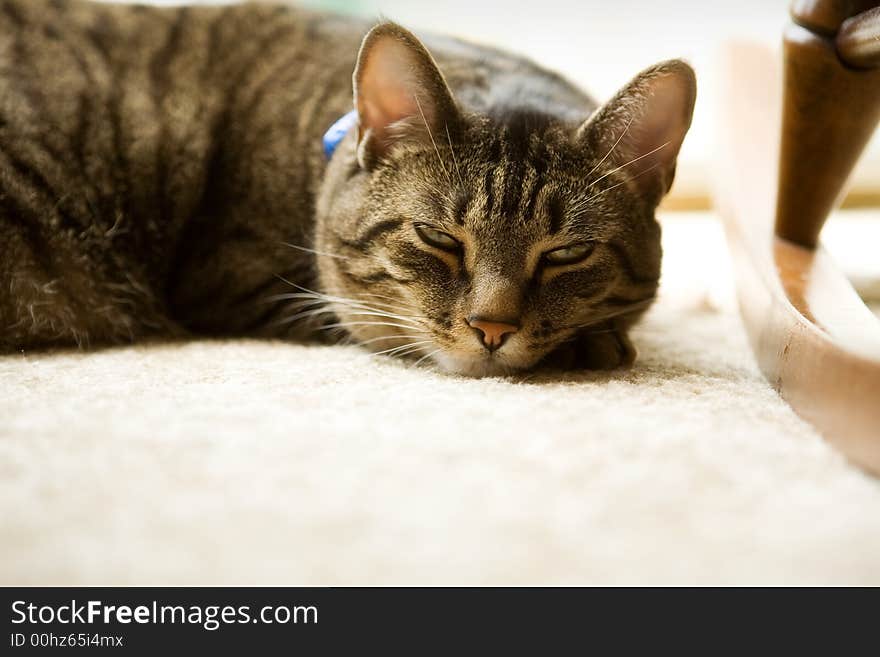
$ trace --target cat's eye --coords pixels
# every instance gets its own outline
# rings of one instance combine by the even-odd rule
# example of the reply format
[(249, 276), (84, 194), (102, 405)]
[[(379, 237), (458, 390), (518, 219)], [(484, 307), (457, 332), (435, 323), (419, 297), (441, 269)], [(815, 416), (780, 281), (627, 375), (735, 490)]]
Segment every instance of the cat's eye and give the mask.
[(460, 242), (450, 235), (426, 225), (418, 223), (415, 227), (416, 231), (422, 240), (429, 245), (439, 249), (452, 252), (457, 251), (460, 247)]
[(579, 244), (560, 248), (547, 252), (543, 256), (544, 260), (547, 264), (555, 266), (573, 264), (583, 261), (593, 252), (593, 245), (589, 244)]

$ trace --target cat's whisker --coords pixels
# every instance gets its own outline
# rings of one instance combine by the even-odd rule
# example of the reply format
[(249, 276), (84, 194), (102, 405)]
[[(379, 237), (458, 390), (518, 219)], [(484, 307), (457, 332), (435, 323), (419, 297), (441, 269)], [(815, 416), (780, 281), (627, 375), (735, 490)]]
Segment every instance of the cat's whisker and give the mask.
[(582, 323), (574, 324), (563, 327), (559, 330), (574, 328), (579, 329), (585, 329), (605, 321), (635, 312), (648, 306), (655, 300), (654, 296), (632, 303), (624, 307), (606, 311), (603, 313), (593, 315), (589, 319)]
[(279, 242), (284, 246), (297, 250), (308, 253), (343, 260), (351, 260), (351, 258), (349, 257), (317, 250), (303, 246), (285, 242)]
[(325, 302), (327, 301), (310, 294), (300, 293), (283, 293), (262, 298), (259, 302), (266, 303), (271, 303), (279, 301), (285, 301), (299, 299), (310, 300), (320, 302)]
[(319, 299), (329, 303), (337, 303), (343, 306), (356, 309), (369, 311), (379, 316), (383, 316), (401, 321), (416, 323), (427, 318), (420, 315), (404, 315), (393, 313), (380, 309), (374, 308), (364, 301), (320, 293), (303, 287), (285, 280), (288, 284), (302, 291), (297, 293), (288, 293), (284, 295), (277, 295), (273, 297), (269, 297), (269, 300), (283, 300), (297, 298), (308, 298)]
[(421, 357), (416, 361), (415, 360), (414, 366), (419, 366), (423, 361), (432, 357), (444, 350), (441, 348), (436, 349), (436, 350), (429, 352)]
[(410, 348), (410, 349), (406, 351), (402, 351), (394, 354), (382, 354), (384, 355), (373, 354), (373, 356), (378, 358), (389, 357), (393, 358), (402, 359), (412, 355), (418, 353), (421, 347)]
[[(334, 295), (330, 295), (306, 288), (302, 286), (284, 279), (279, 276), (284, 282), (301, 291), (297, 293), (289, 293), (286, 295), (279, 295), (274, 299), (295, 298), (300, 298), (305, 297), (322, 299), (328, 301), (357, 304), (368, 304), (365, 300), (347, 298)], [(382, 297), (384, 298), (394, 300), (393, 297)], [(386, 306), (391, 304), (382, 304)]]
[(426, 118), (420, 102), (417, 95), (413, 96), (433, 146), (439, 162), (449, 182), (450, 186), (452, 185), (452, 178), (444, 163), (438, 147)]
[(303, 317), (316, 316), (324, 314), (332, 314), (333, 310), (325, 304), (304, 304), (295, 304), (285, 310), (295, 313), (295, 317)]
[[(421, 319), (425, 319), (424, 315), (418, 314), (418, 309), (408, 304), (394, 304), (386, 302), (361, 299), (356, 299), (357, 302), (371, 307), (376, 306), (388, 308), (393, 311), (399, 314), (411, 317), (417, 317)], [(392, 297), (384, 297), (390, 299)]]
[(432, 340), (422, 340), (424, 341), (413, 342), (403, 345), (373, 353), (374, 356), (387, 355), (392, 355), (401, 356), (411, 352), (412, 351), (417, 351), (422, 348), (423, 345), (428, 344), (432, 344)]
[(404, 357), (412, 355), (424, 350), (427, 347), (423, 345), (414, 345), (414, 346), (406, 350), (398, 352), (392, 355), (396, 357)]
[(330, 324), (324, 327), (325, 329), (342, 328), (348, 328), (354, 326), (385, 326), (405, 329), (412, 330), (414, 327), (410, 325), (406, 325), (388, 322), (378, 322), (357, 321), (353, 322), (341, 322)]
[(389, 300), (400, 301), (395, 297), (388, 295), (384, 295), (376, 293), (372, 293), (362, 292), (360, 296), (367, 296), (385, 299)]
[(365, 303), (359, 302), (349, 302), (335, 299), (327, 301), (330, 304), (337, 304), (349, 311), (348, 314), (369, 314), (374, 316), (387, 318), (405, 322), (421, 327), (422, 321), (428, 319), (420, 315), (404, 315), (390, 312), (380, 308), (375, 308)]
[(606, 154), (587, 174), (583, 179), (588, 179), (612, 154), (616, 148), (628, 132), (635, 117), (631, 117), (623, 131)]
[(380, 341), (399, 339), (409, 339), (425, 337), (425, 333), (420, 334), (398, 334), (375, 337), (368, 340), (358, 342), (358, 344), (363, 346)]
[(332, 315), (333, 311), (322, 301), (312, 301), (312, 302), (292, 304), (290, 308), (284, 310), (293, 311), (293, 314), (278, 320), (273, 324), (281, 326), (301, 320), (309, 319), (313, 317), (318, 317), (322, 315)]
[(602, 335), (606, 334), (615, 333), (619, 330), (611, 328), (613, 329), (590, 330), (588, 329), (583, 329), (579, 331), (570, 339), (564, 342), (569, 342), (574, 340), (584, 335)]
[(464, 183), (457, 160), (450, 133), (448, 123), (444, 125), (453, 161), (453, 165), (462, 188), (463, 190), (465, 186)]
[(303, 300), (285, 304), (284, 311), (291, 311), (295, 312), (304, 311), (310, 308), (313, 308), (317, 306), (326, 306), (326, 302), (322, 300)]
[[(406, 326), (411, 330), (424, 330), (424, 325), (419, 322), (399, 316), (386, 313), (378, 312), (368, 309), (352, 308), (354, 309), (347, 310), (345, 314), (352, 317), (373, 317), (385, 319), (390, 319), (402, 322), (407, 322)], [(324, 314), (342, 314), (336, 309), (332, 308), (331, 303), (325, 308), (315, 309), (302, 312), (297, 315), (300, 317), (306, 317)]]
[(411, 329), (420, 329), (424, 326), (419, 322), (402, 317), (385, 313), (374, 312), (366, 310), (359, 310), (355, 309), (347, 312), (346, 314), (352, 316), (365, 316), (389, 319), (408, 323)]
[(420, 180), (418, 183), (418, 188), (423, 192), (438, 198), (442, 198), (448, 195), (448, 189), (443, 189), (427, 180)]
[(287, 324), (303, 319), (320, 316), (322, 315), (333, 314), (334, 310), (324, 307), (321, 308), (308, 310), (304, 310), (286, 318), (279, 320), (279, 324)]
[(639, 156), (634, 158), (622, 165), (621, 165), (601, 176), (586, 186), (585, 189), (589, 189), (597, 183), (620, 170), (655, 153), (669, 145), (669, 140), (663, 144)]
[(629, 179), (622, 181), (604, 189), (588, 198), (582, 202), (584, 206), (596, 198), (615, 188), (628, 183), (637, 178), (649, 172), (660, 164), (655, 164)]
[[(279, 326), (297, 321), (323, 315), (340, 315), (339, 311), (333, 307), (334, 302), (326, 302), (322, 300), (314, 300), (306, 302), (297, 306), (301, 310), (293, 315), (278, 321)], [(350, 316), (377, 317), (375, 318), (391, 319), (408, 323), (404, 326), (410, 330), (424, 331), (425, 327), (422, 323), (405, 317), (377, 311), (365, 307), (355, 306), (345, 313)], [(319, 308), (308, 308), (318, 304), (326, 304)]]
[[(414, 305), (408, 304), (397, 304), (381, 303), (379, 305), (395, 306), (408, 312), (414, 312), (418, 310)], [(361, 293), (360, 297), (367, 296), (390, 300), (393, 301), (400, 301), (400, 299), (390, 296), (373, 293)], [(374, 303), (378, 303), (380, 302), (372, 302)]]

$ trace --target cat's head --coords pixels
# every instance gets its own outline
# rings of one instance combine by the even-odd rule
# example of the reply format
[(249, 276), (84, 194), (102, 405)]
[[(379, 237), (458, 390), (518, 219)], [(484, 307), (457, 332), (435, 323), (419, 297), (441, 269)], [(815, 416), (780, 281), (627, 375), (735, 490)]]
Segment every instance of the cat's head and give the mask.
[(644, 309), (656, 292), (660, 271), (660, 230), (653, 213), (673, 181), (676, 157), (692, 118), (696, 84), (691, 68), (681, 61), (668, 61), (645, 70), (594, 113), (586, 106), (578, 117), (551, 110), (554, 98), (547, 98), (547, 111), (489, 105), (484, 113), (464, 110), (456, 101), (438, 65), (420, 41), (398, 25), (387, 23), (375, 27), (364, 40), (354, 75), (355, 105), (359, 121), (332, 158), (319, 200), (316, 239), (320, 280), (342, 328), (371, 350), (431, 359), (449, 372), (488, 376), (531, 367), (581, 331), (602, 330)]

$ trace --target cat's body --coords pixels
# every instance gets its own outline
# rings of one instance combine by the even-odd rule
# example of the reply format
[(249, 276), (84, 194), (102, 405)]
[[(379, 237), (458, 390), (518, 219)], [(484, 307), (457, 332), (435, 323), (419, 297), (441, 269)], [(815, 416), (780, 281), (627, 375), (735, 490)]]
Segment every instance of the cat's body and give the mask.
[[(386, 225), (395, 208), (371, 225), (359, 203), (382, 187), (384, 172), (404, 161), (436, 156), (450, 185), (433, 196), (438, 205), (456, 197), (472, 211), (475, 198), (519, 217), (521, 205), (534, 208), (539, 190), (529, 187), (542, 172), (531, 164), (535, 132), (582, 124), (597, 106), (590, 98), (558, 77), (518, 57), (445, 39), (428, 42), (456, 102), (442, 125), (428, 88), (419, 110), (431, 142), (370, 152), (368, 121), (343, 140), (328, 172), (320, 138), (329, 125), (352, 108), (351, 74), (367, 24), (290, 7), (259, 4), (225, 7), (157, 8), (92, 4), (79, 0), (0, 0), (0, 352), (55, 346), (114, 344), (151, 336), (199, 335), (253, 335), (301, 338), (319, 336), (328, 316), (350, 321), (338, 306), (300, 321), (282, 322), (302, 300), (282, 294), (308, 289), (366, 303), (364, 295), (394, 298), (367, 306), (403, 318), (402, 308), (421, 309), (408, 320), (422, 322), (426, 313), (417, 297), (385, 287), (380, 273), (341, 271), (358, 252), (375, 262), (391, 255), (370, 252), (369, 242), (400, 227)], [(642, 263), (621, 255), (642, 287), (628, 301), (652, 297), (659, 272), (659, 233), (653, 220), (653, 196), (649, 223), (638, 229), (649, 242)], [(386, 282), (403, 286), (398, 265), (385, 264)], [(349, 326), (347, 331), (361, 342), (378, 336)], [(468, 139), (479, 141), (485, 157), (468, 154)], [(357, 295), (346, 288), (345, 277), (359, 277)], [(481, 137), (500, 130), (508, 137), (493, 141)], [(402, 203), (402, 188), (385, 192)]]

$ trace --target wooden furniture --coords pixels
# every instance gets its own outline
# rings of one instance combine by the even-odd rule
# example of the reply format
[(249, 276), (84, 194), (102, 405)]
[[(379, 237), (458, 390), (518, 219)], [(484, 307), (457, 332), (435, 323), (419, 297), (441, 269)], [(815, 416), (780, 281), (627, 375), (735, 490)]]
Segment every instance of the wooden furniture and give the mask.
[(870, 312), (818, 242), (823, 224), (841, 198), (845, 182), (880, 118), (880, 3), (855, 0), (797, 0), (792, 7), (792, 23), (785, 32), (781, 78), (776, 55), (755, 46), (731, 46), (726, 55), (719, 150), (720, 162), (716, 201), (723, 218), (737, 273), (738, 297), (750, 341), (761, 369), (792, 407), (854, 462), (880, 475), (880, 320)]
[[(776, 231), (779, 236), (805, 246), (816, 247), (819, 233), (828, 215), (837, 204), (846, 180), (880, 119), (880, 68), (868, 70), (854, 68), (838, 53), (837, 40), (842, 39), (849, 53), (861, 53), (859, 40), (851, 35), (865, 33), (864, 29), (852, 29), (850, 14), (878, 3), (852, 0), (797, 0), (792, 9), (793, 21), (784, 34), (784, 78), (783, 121), (776, 222)], [(857, 28), (861, 22), (860, 15), (855, 18)], [(840, 30), (845, 21), (848, 30)], [(856, 56), (859, 62), (868, 58)]]

